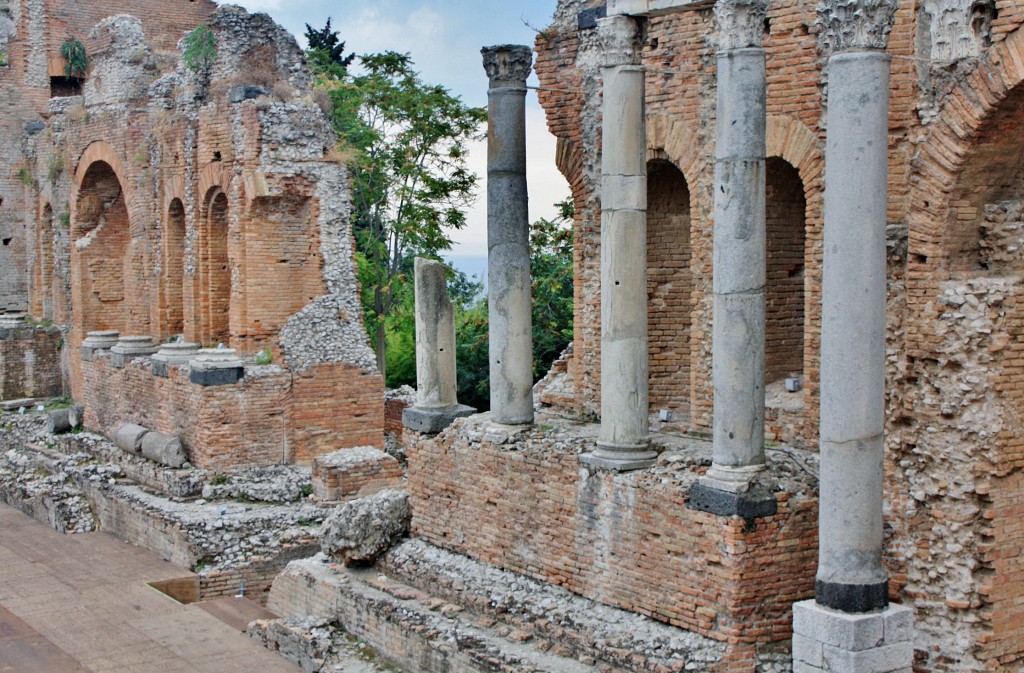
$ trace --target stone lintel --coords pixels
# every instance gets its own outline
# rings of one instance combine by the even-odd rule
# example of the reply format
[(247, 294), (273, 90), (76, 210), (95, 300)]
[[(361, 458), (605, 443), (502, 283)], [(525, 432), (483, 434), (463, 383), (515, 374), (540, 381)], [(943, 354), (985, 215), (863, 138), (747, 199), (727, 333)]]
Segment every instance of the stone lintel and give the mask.
[(207, 369), (191, 369), (189, 375), (189, 379), (191, 383), (203, 386), (232, 385), (241, 381), (244, 375), (244, 367), (238, 366), (239, 367)]
[(478, 412), (475, 408), (460, 404), (456, 404), (445, 407), (435, 408), (425, 408), (413, 406), (405, 408), (402, 413), (402, 422), (405, 427), (415, 431), (427, 434), (435, 434), (442, 431), (458, 418), (470, 416)]
[(724, 517), (738, 516), (745, 519), (753, 519), (771, 516), (777, 514), (777, 502), (774, 496), (768, 489), (758, 486), (751, 487), (741, 492), (716, 488), (698, 480), (691, 488), (687, 505), (689, 509), (705, 512)]
[(623, 15), (651, 17), (686, 11), (690, 11), (707, 8), (715, 4), (715, 0), (607, 0), (607, 12), (608, 16), (617, 15)]

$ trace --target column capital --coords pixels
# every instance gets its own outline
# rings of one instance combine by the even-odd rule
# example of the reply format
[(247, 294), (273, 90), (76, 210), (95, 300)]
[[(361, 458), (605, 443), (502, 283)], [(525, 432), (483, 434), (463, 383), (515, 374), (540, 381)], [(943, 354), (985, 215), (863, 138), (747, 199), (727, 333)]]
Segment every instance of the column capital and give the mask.
[(523, 45), (499, 45), (482, 48), (483, 65), (489, 79), (491, 88), (506, 87), (512, 87), (525, 88), (526, 80), (532, 70), (532, 51), (530, 47)]
[(751, 48), (760, 48), (768, 6), (768, 0), (718, 0), (714, 6), (714, 12), (718, 34), (716, 39), (718, 52), (722, 52), (736, 49)]
[(601, 58), (601, 65), (605, 67), (613, 67), (627, 65), (637, 65), (641, 62), (642, 34), (640, 23), (637, 19), (626, 16), (612, 16), (598, 20), (598, 35), (602, 49)]
[(894, 15), (898, 5), (898, 0), (824, 0), (818, 7), (817, 24), (821, 30), (819, 37), (819, 48), (826, 57), (840, 52), (852, 50), (883, 50), (887, 47), (888, 37), (894, 22)]

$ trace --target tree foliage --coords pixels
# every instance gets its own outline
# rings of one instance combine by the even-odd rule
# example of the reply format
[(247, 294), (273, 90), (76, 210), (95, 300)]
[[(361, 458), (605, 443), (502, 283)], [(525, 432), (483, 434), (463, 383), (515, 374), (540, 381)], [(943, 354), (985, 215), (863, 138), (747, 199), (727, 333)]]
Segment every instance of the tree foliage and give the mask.
[(90, 61), (86, 48), (82, 42), (73, 36), (68, 36), (61, 45), (60, 50), (60, 54), (65, 60), (65, 64), (64, 71), (67, 78), (81, 78), (85, 76), (88, 70)]
[(474, 199), (477, 176), (466, 167), (468, 142), (480, 136), (485, 109), (467, 106), (443, 87), (422, 82), (409, 55), (389, 52), (359, 56), (358, 74), (349, 71), (352, 56), (343, 57), (344, 44), (328, 24), (323, 30), (306, 29), (311, 48), (308, 60), (317, 76), (319, 86), (328, 91), (331, 102), (331, 122), (341, 141), (343, 154), (349, 156), (353, 180), (353, 226), (357, 242), (365, 319), (376, 350), (378, 368), (386, 374), (387, 320), (404, 288), (412, 283), (409, 264), (415, 254), (432, 257), (451, 246), (449, 232), (465, 226), (465, 211)]

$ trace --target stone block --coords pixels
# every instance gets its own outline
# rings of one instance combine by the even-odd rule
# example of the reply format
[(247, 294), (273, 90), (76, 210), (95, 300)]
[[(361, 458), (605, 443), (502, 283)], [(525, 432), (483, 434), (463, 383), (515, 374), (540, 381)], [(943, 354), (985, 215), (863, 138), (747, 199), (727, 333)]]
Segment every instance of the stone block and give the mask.
[(344, 449), (314, 459), (312, 470), (312, 483), (314, 495), (323, 500), (338, 500), (354, 497), (364, 497), (387, 488), (402, 488), (404, 473), (398, 460), (381, 450), (368, 446)]
[(146, 428), (135, 424), (128, 423), (120, 426), (115, 432), (112, 438), (115, 444), (124, 451), (137, 455), (141, 453), (143, 437), (150, 431)]
[(812, 665), (821, 668), (824, 664), (823, 644), (820, 641), (802, 636), (798, 634), (794, 634), (792, 638), (792, 654), (794, 665), (798, 662)]
[(67, 432), (80, 424), (82, 407), (75, 404), (75, 406), (59, 409), (52, 410), (47, 413), (47, 430), (51, 433), (55, 434)]
[(793, 662), (793, 673), (827, 673), (825, 669), (803, 662)]
[(455, 419), (472, 415), (478, 411), (474, 408), (460, 404), (437, 408), (408, 407), (402, 411), (402, 422), (405, 427), (418, 432), (429, 434), (434, 434), (440, 432), (450, 425)]
[(823, 649), (826, 670), (832, 673), (892, 673), (910, 668), (913, 658), (913, 644), (909, 642), (891, 644), (860, 651), (852, 651), (826, 645)]
[(338, 508), (324, 523), (322, 530), (322, 548), (324, 553), (347, 565), (368, 565), (388, 549), (407, 532), (411, 519), (411, 509), (407, 492), (388, 488), (368, 497), (354, 500)]
[(689, 496), (688, 508), (721, 516), (737, 516), (747, 519), (751, 519), (771, 516), (777, 513), (777, 502), (773, 494), (765, 489), (756, 487), (744, 492), (735, 492), (714, 488), (699, 481), (692, 486)]
[(169, 467), (180, 468), (187, 460), (187, 456), (181, 442), (177, 437), (157, 432), (148, 432), (141, 437), (141, 452), (144, 457), (150, 460)]
[(577, 16), (577, 30), (581, 31), (597, 29), (597, 20), (607, 16), (606, 7), (604, 5), (596, 7), (582, 10)]
[(164, 378), (168, 377), (168, 363), (164, 361), (156, 360), (154, 359), (152, 362), (152, 372), (154, 376), (162, 377)]
[(190, 382), (202, 386), (233, 385), (241, 381), (244, 375), (244, 367), (240, 366), (238, 367), (215, 369), (191, 369), (189, 375)]
[(903, 642), (914, 642), (914, 630), (913, 626), (914, 612), (912, 608), (901, 605), (890, 605), (885, 614), (883, 631), (885, 644), (892, 644)]
[(883, 642), (884, 612), (857, 614), (844, 613), (821, 606), (811, 599), (793, 605), (793, 632), (826, 645), (851, 651), (859, 651), (876, 647)]

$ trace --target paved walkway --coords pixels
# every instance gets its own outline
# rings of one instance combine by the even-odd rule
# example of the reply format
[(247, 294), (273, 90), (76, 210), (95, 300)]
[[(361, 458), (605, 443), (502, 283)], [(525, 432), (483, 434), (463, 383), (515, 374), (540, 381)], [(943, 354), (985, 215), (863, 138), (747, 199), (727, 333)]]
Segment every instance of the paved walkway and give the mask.
[(147, 584), (151, 582), (187, 576), (190, 572), (105, 533), (63, 535), (10, 507), (0, 504), (0, 673), (234, 673), (300, 673), (299, 669), (195, 605), (182, 605)]

